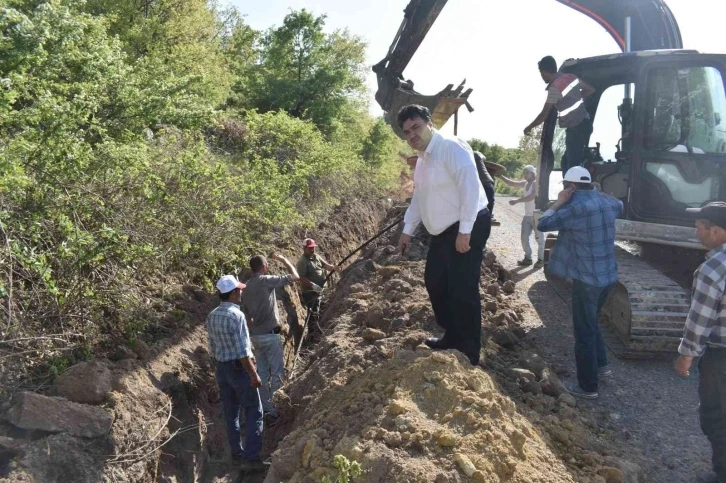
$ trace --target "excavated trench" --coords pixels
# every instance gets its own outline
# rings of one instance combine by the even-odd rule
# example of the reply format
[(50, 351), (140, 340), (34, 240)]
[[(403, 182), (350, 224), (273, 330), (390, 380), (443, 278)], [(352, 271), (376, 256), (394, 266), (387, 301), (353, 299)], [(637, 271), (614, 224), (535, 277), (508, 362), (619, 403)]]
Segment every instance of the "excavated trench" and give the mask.
[[(194, 287), (182, 287), (169, 303), (177, 320), (161, 335), (142, 337), (132, 351), (119, 349), (113, 360), (96, 360), (109, 369), (111, 389), (100, 408), (114, 416), (109, 436), (90, 438), (61, 432), (34, 431), (20, 436), (10, 423), (0, 425), (0, 473), (11, 481), (80, 482), (320, 482), (325, 476), (336, 482), (335, 458), (338, 454), (361, 464), (364, 472), (356, 482), (564, 482), (607, 483), (644, 481), (641, 469), (621, 456), (634, 454), (635, 448), (613, 447), (608, 425), (580, 413), (555, 372), (535, 351), (522, 329), (522, 295), (491, 251), (484, 259), (481, 282), (483, 329), (482, 367), (473, 367), (456, 350), (432, 353), (421, 342), (437, 330), (423, 284), (426, 237), (416, 238), (406, 257), (397, 254), (393, 245), (399, 233), (393, 231), (363, 251), (359, 258), (345, 268), (330, 294), (321, 319), (310, 325), (293, 377), (276, 396), (281, 418), (265, 429), (264, 454), (272, 456), (269, 474), (246, 474), (230, 465), (220, 400), (207, 347), (204, 317), (218, 303), (213, 295)], [(298, 235), (315, 237), (330, 262), (337, 262), (404, 211), (382, 204), (349, 203), (313, 232)], [(294, 349), (301, 340), (304, 315), (296, 293), (285, 291), (278, 297), (285, 316), (284, 333), (288, 371), (294, 359)], [(291, 258), (299, 255), (298, 246), (281, 244), (277, 247)]]

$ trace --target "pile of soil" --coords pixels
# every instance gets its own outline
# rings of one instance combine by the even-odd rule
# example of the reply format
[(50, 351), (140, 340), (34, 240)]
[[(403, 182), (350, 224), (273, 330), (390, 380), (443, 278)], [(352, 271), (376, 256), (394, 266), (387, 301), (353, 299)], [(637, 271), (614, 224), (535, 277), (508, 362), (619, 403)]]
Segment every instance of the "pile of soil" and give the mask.
[(305, 370), (283, 391), (289, 432), (272, 455), (272, 467), (264, 482), (318, 482), (327, 475), (335, 482), (334, 457), (339, 454), (361, 463), (365, 474), (354, 481), (364, 482), (569, 482), (641, 482), (643, 474), (636, 465), (611, 455), (596, 422), (579, 416), (574, 398), (566, 392), (556, 372), (522, 342), (521, 316), (515, 286), (491, 252), (483, 261), (481, 283), (483, 326), (482, 366), (473, 367), (461, 353), (453, 351), (432, 352), (421, 342), (438, 331), (423, 283), (425, 239), (416, 239), (405, 258), (391, 244), (397, 234), (380, 247), (371, 250), (347, 270), (318, 329), (325, 335), (307, 359)]

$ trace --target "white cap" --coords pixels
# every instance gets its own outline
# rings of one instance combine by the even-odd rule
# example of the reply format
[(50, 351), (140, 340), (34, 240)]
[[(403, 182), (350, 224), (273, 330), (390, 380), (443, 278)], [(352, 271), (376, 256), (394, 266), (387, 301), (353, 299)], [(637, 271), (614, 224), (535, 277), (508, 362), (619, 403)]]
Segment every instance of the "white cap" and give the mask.
[(566, 172), (562, 181), (566, 181), (576, 183), (591, 183), (591, 177), (590, 172), (585, 168), (580, 166), (576, 166), (571, 168)]
[(243, 283), (239, 282), (237, 278), (233, 275), (225, 275), (220, 278), (216, 284), (216, 288), (223, 294), (231, 292), (238, 288), (243, 289), (247, 286)]
[(526, 165), (525, 167), (524, 165), (523, 172), (524, 172), (528, 171), (536, 175), (536, 169), (534, 166), (530, 165)]

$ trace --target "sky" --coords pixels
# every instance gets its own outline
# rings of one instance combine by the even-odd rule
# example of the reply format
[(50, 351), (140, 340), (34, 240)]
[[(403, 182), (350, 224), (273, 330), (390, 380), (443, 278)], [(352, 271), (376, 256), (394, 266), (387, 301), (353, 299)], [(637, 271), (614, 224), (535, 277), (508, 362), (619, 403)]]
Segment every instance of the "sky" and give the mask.
[[(475, 111), (469, 114), (464, 107), (460, 110), (458, 136), (467, 139), (476, 138), (508, 147), (516, 147), (523, 130), (538, 114), (545, 100), (545, 86), (538, 73), (537, 61), (546, 55), (553, 55), (560, 65), (566, 58), (579, 58), (618, 52), (618, 46), (605, 30), (589, 18), (553, 0), (449, 0), (404, 72), (404, 78), (413, 79), (417, 92), (433, 95), (449, 84), (457, 85), (466, 78), (466, 86), (475, 89), (469, 99)], [(400, 25), (408, 0), (246, 0), (222, 0), (238, 9), (253, 28), (263, 30), (281, 24), (285, 15), (291, 11), (305, 8), (318, 15), (327, 14), (326, 30), (347, 29), (367, 42), (367, 61), (370, 66), (383, 59)], [(679, 25), (685, 47), (709, 53), (726, 53), (726, 36), (722, 34), (726, 8), (725, 0), (666, 0)], [(622, 90), (606, 93), (603, 102), (612, 106), (612, 116), (596, 118), (592, 140), (610, 146), (617, 140), (619, 128), (615, 108), (622, 100)], [(371, 71), (367, 79), (372, 114), (379, 115), (383, 112), (373, 98), (376, 88), (375, 76)], [(453, 134), (453, 119), (441, 130)], [(604, 147), (603, 152), (615, 151)]]

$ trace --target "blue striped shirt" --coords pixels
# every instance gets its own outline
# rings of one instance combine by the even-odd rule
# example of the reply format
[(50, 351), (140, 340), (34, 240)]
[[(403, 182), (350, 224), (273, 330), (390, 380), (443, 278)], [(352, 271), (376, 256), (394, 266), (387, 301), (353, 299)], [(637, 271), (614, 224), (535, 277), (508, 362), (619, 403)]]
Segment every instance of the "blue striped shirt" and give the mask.
[(211, 356), (217, 361), (222, 362), (246, 358), (252, 355), (250, 339), (245, 317), (238, 305), (230, 302), (223, 302), (209, 314), (206, 322)]
[(568, 279), (574, 279), (595, 287), (604, 287), (616, 282), (618, 277), (615, 255), (615, 227), (614, 222), (623, 209), (623, 203), (618, 199), (595, 190), (589, 191), (579, 190), (574, 192), (569, 202), (556, 211), (547, 209), (538, 222), (537, 229), (543, 232), (558, 231), (558, 238), (550, 257), (547, 270), (560, 277)]

